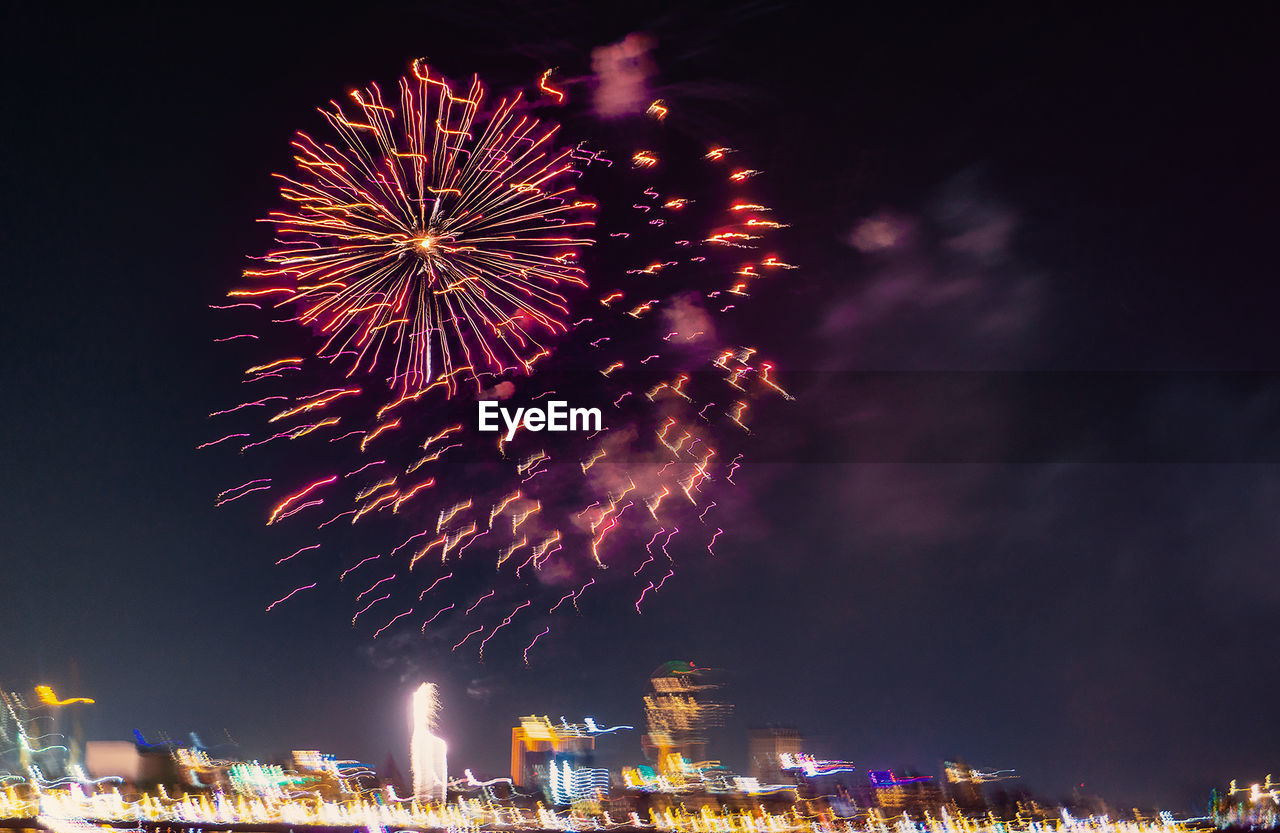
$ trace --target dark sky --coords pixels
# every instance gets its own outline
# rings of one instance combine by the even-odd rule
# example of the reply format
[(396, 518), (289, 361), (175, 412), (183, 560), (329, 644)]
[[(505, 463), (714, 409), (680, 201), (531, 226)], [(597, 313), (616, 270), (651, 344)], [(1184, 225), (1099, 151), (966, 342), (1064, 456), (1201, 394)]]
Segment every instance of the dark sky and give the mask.
[[(1, 550), (5, 607), (0, 684), (68, 686), (77, 662), (91, 738), (125, 738), (131, 730), (237, 738), (252, 755), (313, 746), (380, 764), (391, 751), (404, 763), (407, 692), (423, 677), (442, 683), (454, 767), (502, 774), (512, 718), (531, 713), (639, 724), (645, 676), (667, 658), (723, 668), (735, 713), (714, 752), (745, 767), (745, 728), (772, 721), (798, 726), (818, 752), (870, 769), (913, 765), (931, 771), (944, 755), (1022, 772), (1026, 786), (1063, 796), (1075, 785), (1121, 803), (1202, 804), (1211, 786), (1276, 770), (1280, 581), (1280, 411), (1273, 246), (1280, 169), (1273, 149), (1274, 15), (1222, 4), (1200, 13), (848, 4), (838, 15), (817, 4), (637, 4), (604, 14), (593, 4), (365, 3), (145, 9), (17, 3), (5, 5), (4, 276)], [(321, 103), (369, 80), (392, 81), (418, 55), (451, 73), (522, 85), (550, 65), (585, 76), (593, 49), (636, 31), (654, 36), (658, 92), (761, 161), (771, 200), (793, 225), (785, 249), (804, 268), (775, 296), (754, 337), (789, 369), (798, 402), (773, 410), (765, 447), (747, 478), (752, 511), (721, 540), (717, 561), (703, 560), (637, 617), (629, 604), (583, 605), (579, 627), (547, 646), (534, 666), (443, 657), (411, 641), (372, 644), (346, 622), (347, 600), (331, 587), (270, 615), (277, 545), (250, 510), (214, 510), (211, 498), (233, 478), (230, 460), (193, 450), (212, 435), (205, 414), (228, 405), (243, 366), (211, 343), (224, 329), (209, 311), (265, 238), (255, 219), (274, 206), (270, 172), (288, 167), (288, 140)], [(636, 736), (613, 741), (616, 762), (639, 756)]]

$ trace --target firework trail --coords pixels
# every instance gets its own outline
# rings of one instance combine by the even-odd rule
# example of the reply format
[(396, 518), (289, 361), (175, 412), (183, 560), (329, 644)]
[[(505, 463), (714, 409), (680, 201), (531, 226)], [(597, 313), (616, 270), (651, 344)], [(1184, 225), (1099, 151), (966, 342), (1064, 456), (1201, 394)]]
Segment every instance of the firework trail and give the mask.
[[(458, 88), (416, 61), (389, 98), (374, 84), (320, 110), (329, 131), (323, 136), (296, 135), (294, 173), (279, 177), (283, 209), (267, 216), (275, 242), (219, 307), (236, 318), (233, 334), (273, 337), (224, 339), (228, 350), (262, 350), (266, 344), (292, 344), (287, 355), (261, 355), (244, 373), (254, 397), (209, 415), (215, 422), (258, 419), (204, 445), (215, 447), (234, 437), (244, 457), (268, 453), (278, 469), (218, 494), (219, 504), (267, 491), (263, 519), (312, 539), (292, 542), (275, 564), (301, 578), (352, 583), (352, 622), (378, 636), (395, 626), (482, 656), (507, 639), (528, 663), (529, 649), (550, 631), (549, 618), (580, 613), (579, 598), (598, 581), (633, 584), (635, 610), (681, 571), (681, 556), (709, 558), (724, 530), (707, 522), (716, 492), (734, 483), (754, 421), (752, 403), (763, 396), (790, 398), (757, 350), (720, 340), (763, 279), (793, 267), (765, 247), (768, 235), (785, 225), (747, 189), (760, 172), (735, 163), (736, 152), (724, 146), (690, 152), (669, 132), (679, 113), (659, 102), (625, 145), (611, 148), (564, 138), (537, 115), (522, 93), (494, 97), (476, 79)], [(491, 434), (477, 428), (477, 402), (496, 399), (525, 407), (561, 396), (601, 409), (601, 430), (547, 435), (528, 422)], [(535, 80), (531, 98), (544, 108), (563, 103), (566, 87), (549, 71)]]

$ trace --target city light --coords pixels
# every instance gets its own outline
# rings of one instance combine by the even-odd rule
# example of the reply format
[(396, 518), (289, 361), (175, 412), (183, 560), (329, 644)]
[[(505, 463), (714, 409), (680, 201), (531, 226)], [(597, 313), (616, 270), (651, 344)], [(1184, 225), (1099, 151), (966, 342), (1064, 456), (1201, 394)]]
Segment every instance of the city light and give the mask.
[[(707, 759), (709, 729), (729, 711), (711, 671), (686, 662), (668, 662), (654, 671), (643, 701), (648, 725), (639, 739), (631, 726), (525, 715), (512, 730), (511, 777), (448, 777), (445, 741), (436, 735), (441, 709), (436, 685), (424, 682), (411, 695), (409, 740), (413, 792), (399, 794), (394, 775), (315, 749), (294, 751), (286, 762), (266, 762), (217, 757), (192, 733), (190, 745), (148, 743), (139, 732), (132, 741), (91, 741), (81, 763), (57, 730), (55, 710), (67, 704), (43, 686), (29, 700), (17, 692), (3, 692), (0, 737), (9, 747), (0, 751), (0, 821), (67, 833), (120, 826), (171, 825), (197, 830), (260, 825), (364, 829), (539, 830), (649, 829), (687, 833), (1182, 833), (1208, 820), (1178, 821), (1171, 813), (1117, 813), (1101, 805), (1067, 806), (1020, 793), (1016, 799), (984, 790), (984, 785), (1017, 777), (1010, 769), (979, 769), (958, 761), (943, 761), (942, 777), (880, 769), (861, 771), (849, 761), (821, 759), (803, 750), (804, 738), (793, 728), (776, 726), (751, 732), (752, 774), (738, 774), (720, 761)], [(1211, 795), (1212, 821), (1219, 827), (1274, 827), (1280, 807), (1280, 787), (1269, 774), (1264, 780)], [(649, 760), (612, 771), (595, 763), (598, 743), (645, 753)]]

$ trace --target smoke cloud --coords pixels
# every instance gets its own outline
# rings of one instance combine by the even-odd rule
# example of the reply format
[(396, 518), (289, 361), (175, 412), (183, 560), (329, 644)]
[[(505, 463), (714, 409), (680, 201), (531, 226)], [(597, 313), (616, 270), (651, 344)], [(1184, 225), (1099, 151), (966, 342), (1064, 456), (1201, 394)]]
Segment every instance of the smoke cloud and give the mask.
[(592, 67), (596, 78), (595, 111), (604, 118), (617, 118), (643, 112), (648, 104), (649, 80), (657, 70), (650, 54), (654, 44), (649, 36), (633, 32), (617, 43), (599, 47), (592, 51)]

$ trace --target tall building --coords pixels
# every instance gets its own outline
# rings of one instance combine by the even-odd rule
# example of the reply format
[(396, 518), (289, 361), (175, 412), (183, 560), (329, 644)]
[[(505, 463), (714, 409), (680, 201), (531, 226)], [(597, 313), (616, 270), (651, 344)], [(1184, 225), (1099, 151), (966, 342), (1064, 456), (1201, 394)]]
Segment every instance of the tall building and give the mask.
[(797, 729), (790, 727), (771, 726), (752, 730), (749, 734), (749, 774), (761, 784), (778, 784), (787, 783), (788, 779), (784, 774), (780, 762), (780, 756), (785, 755), (796, 756), (802, 753), (803, 740)]
[(609, 796), (610, 782), (608, 770), (594, 767), (595, 740), (597, 735), (634, 728), (630, 726), (598, 727), (592, 718), (586, 718), (583, 724), (569, 724), (562, 716), (560, 724), (553, 724), (548, 717), (526, 716), (521, 719), (521, 725), (512, 728), (511, 777), (514, 785), (525, 788), (540, 788), (553, 805), (567, 805), (587, 801), (596, 801)]
[(730, 707), (713, 699), (711, 692), (721, 687), (709, 679), (709, 672), (685, 661), (670, 661), (655, 669), (650, 678), (650, 690), (644, 699), (648, 732), (641, 740), (647, 756), (657, 763), (660, 772), (679, 767), (680, 760), (696, 763), (706, 760), (707, 734), (709, 728), (721, 724)]
[(511, 763), (511, 777), (514, 784), (521, 787), (545, 786), (550, 773), (549, 767), (554, 762), (567, 763), (578, 768), (591, 764), (595, 746), (594, 736), (583, 727), (572, 725), (556, 726), (545, 716), (526, 716), (521, 719), (521, 725), (512, 728)]

